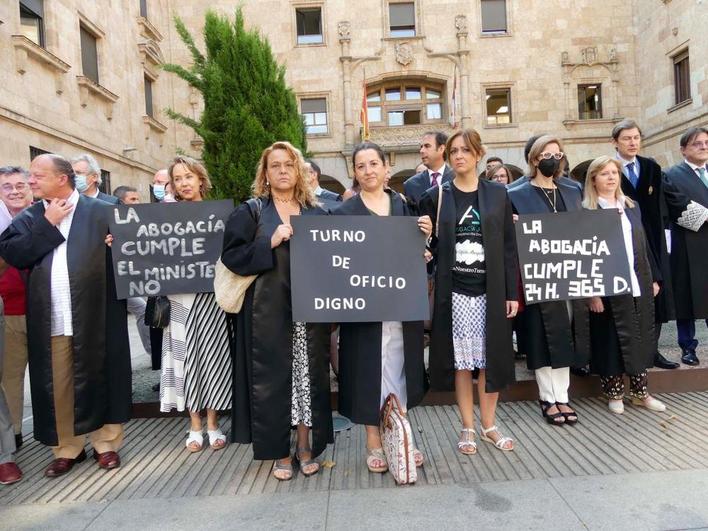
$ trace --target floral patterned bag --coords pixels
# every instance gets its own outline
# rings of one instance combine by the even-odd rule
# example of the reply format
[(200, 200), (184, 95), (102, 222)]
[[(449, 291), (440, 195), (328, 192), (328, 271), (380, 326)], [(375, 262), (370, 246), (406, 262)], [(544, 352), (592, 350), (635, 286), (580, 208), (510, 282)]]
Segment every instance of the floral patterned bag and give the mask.
[(391, 392), (386, 399), (381, 412), (380, 429), (383, 449), (389, 469), (398, 485), (415, 483), (417, 479), (417, 472), (414, 455), (414, 443), (411, 426), (397, 396)]

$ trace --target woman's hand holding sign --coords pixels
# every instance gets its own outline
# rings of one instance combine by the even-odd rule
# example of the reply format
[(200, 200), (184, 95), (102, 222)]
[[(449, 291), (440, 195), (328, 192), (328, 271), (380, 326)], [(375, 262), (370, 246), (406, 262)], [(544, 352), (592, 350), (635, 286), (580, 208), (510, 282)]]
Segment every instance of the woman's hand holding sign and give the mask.
[(288, 241), (293, 234), (293, 230), (291, 224), (280, 224), (276, 229), (271, 238), (271, 248), (275, 248), (279, 246), (283, 241)]

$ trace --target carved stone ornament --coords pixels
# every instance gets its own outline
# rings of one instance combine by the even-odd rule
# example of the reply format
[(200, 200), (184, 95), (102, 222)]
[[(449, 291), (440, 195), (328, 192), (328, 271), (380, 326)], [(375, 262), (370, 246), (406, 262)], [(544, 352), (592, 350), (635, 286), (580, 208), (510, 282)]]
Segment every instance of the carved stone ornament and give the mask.
[(413, 60), (413, 50), (410, 44), (406, 43), (397, 43), (395, 46), (395, 55), (396, 61), (400, 64), (404, 66), (408, 66)]
[(617, 53), (615, 48), (611, 48), (609, 52), (609, 62), (616, 62), (617, 60)]
[(348, 21), (342, 21), (338, 23), (338, 34), (340, 40), (351, 40), (351, 23)]
[(582, 62), (587, 65), (592, 65), (597, 62), (597, 47), (588, 47), (581, 50), (582, 58)]
[(561, 55), (561, 64), (568, 64), (570, 63), (569, 58), (569, 54), (567, 51), (563, 51)]
[(468, 34), (468, 27), (467, 16), (460, 14), (455, 17), (455, 25), (458, 34)]

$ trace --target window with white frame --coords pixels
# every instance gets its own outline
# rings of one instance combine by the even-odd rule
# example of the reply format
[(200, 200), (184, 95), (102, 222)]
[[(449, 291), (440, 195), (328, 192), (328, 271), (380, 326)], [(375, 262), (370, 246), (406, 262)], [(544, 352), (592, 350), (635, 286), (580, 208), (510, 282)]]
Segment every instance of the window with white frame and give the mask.
[(326, 134), (328, 131), (327, 108), (327, 102), (325, 97), (316, 97), (314, 98), (303, 98), (300, 100), (301, 110), (305, 125), (307, 134)]
[(440, 122), (443, 116), (443, 108), (442, 85), (415, 80), (397, 80), (386, 82), (375, 86), (367, 87), (367, 104), (368, 122), (372, 125), (400, 126)]

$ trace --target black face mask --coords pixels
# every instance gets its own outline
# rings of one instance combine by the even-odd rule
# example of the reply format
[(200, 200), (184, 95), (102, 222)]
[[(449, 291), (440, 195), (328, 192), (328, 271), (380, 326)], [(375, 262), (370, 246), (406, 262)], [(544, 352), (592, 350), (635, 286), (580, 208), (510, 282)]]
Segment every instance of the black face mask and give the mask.
[(555, 173), (559, 167), (560, 161), (553, 158), (548, 159), (542, 159), (538, 164), (538, 168), (541, 173), (546, 177), (552, 177)]

